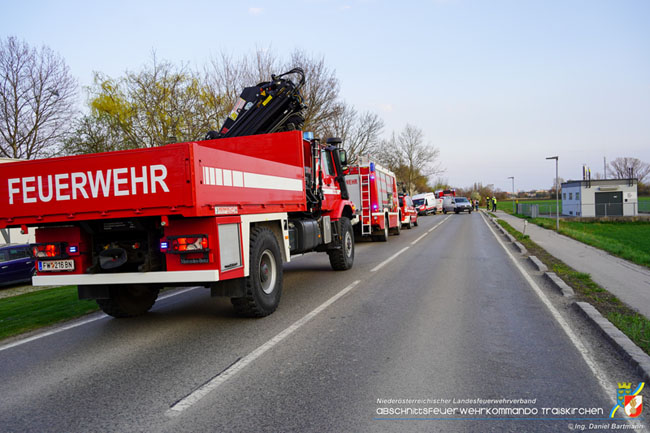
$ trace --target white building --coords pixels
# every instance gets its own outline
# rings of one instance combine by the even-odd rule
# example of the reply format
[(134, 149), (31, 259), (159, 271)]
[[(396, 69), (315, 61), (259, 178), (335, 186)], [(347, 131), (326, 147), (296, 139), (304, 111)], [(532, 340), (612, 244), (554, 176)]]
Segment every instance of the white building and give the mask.
[(594, 217), (615, 216), (638, 216), (637, 179), (601, 179), (599, 180), (590, 180), (568, 181), (561, 184), (562, 214), (569, 216)]

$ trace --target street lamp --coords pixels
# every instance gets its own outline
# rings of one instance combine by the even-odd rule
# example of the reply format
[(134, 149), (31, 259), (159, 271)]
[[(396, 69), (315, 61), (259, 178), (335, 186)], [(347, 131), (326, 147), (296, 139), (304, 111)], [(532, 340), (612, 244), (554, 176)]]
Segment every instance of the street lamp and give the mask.
[(512, 179), (512, 185), (513, 197), (512, 201), (513, 205), (513, 214), (515, 214), (516, 213), (515, 208), (515, 197), (514, 180), (514, 176), (511, 176), (507, 178), (510, 179)]
[(559, 156), (551, 156), (553, 157), (548, 157), (545, 159), (550, 160), (554, 159), (556, 162), (556, 176), (555, 180), (556, 196), (556, 230), (559, 234), (559, 195), (558, 174), (558, 164)]

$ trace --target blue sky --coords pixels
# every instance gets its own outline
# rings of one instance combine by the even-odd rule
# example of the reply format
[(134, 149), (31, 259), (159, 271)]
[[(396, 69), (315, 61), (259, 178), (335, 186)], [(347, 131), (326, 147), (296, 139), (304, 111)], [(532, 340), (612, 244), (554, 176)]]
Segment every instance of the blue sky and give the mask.
[(15, 35), (33, 45), (45, 44), (63, 56), (82, 86), (91, 84), (93, 70), (117, 77), (126, 69), (136, 70), (149, 60), (153, 49), (159, 58), (200, 66), (222, 51), (238, 56), (269, 47), (281, 58), (297, 48), (324, 58), (341, 82), (341, 97), (361, 111), (370, 110), (379, 114), (386, 123), (385, 134), (402, 129), (407, 122), (424, 129), (426, 141), (440, 149), (445, 178), (455, 186), (467, 186), (477, 181), (510, 191), (510, 176), (515, 176), (515, 189), (549, 188), (556, 168), (545, 156), (560, 155), (560, 176), (566, 179), (580, 178), (583, 163), (602, 173), (603, 160), (628, 155), (650, 163), (650, 0), (487, 1), (451, 0), (408, 1), (332, 0), (223, 2), (211, 1), (114, 1), (108, 2), (1, 0), (3, 20), (0, 36)]

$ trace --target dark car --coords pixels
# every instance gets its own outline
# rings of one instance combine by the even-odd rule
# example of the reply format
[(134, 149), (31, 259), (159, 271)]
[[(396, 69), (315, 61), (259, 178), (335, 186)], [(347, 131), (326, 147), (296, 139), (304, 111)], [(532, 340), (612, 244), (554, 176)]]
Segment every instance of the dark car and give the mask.
[(30, 253), (30, 246), (26, 244), (22, 245), (12, 244), (0, 246), (0, 286), (24, 282), (30, 282), (35, 270), (35, 263)]
[(455, 197), (454, 202), (454, 212), (458, 214), (460, 212), (466, 211), (471, 214), (473, 207), (471, 203), (467, 198), (463, 197)]

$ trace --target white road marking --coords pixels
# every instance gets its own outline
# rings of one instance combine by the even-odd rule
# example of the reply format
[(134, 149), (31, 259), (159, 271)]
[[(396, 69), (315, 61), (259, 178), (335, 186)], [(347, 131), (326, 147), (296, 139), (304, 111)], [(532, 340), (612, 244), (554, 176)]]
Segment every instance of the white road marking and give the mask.
[[(85, 325), (109, 317), (107, 314), (101, 314), (97, 316), (58, 327), (54, 329), (34, 335), (30, 337), (18, 340), (11, 343), (0, 346), (0, 351), (2, 351), (15, 347), (52, 335), (71, 329)], [(171, 297), (180, 295), (189, 291), (199, 288), (199, 286), (188, 288), (160, 296), (157, 301), (160, 301)]]
[(437, 224), (431, 228), (425, 233), (412, 242), (411, 241), (411, 245), (414, 245), (419, 241), (429, 234), (439, 226), (447, 220), (451, 216), (447, 216), (441, 221)]
[(407, 246), (391, 256), (387, 259), (382, 262), (372, 269), (371, 270), (370, 272), (375, 272), (387, 264), (405, 251), (411, 248)]
[(609, 398), (616, 396), (616, 389), (611, 386), (611, 382), (603, 371), (599, 367), (588, 350), (576, 335), (568, 324), (549, 300), (538, 285), (516, 259), (508, 249), (504, 243), (494, 231), (483, 215), (484, 221), (508, 256), (534, 291), (550, 312), (553, 317), (558, 323), (579, 352), (598, 381), (601, 387), (606, 393)]
[(196, 403), (208, 394), (213, 391), (232, 377), (292, 334), (332, 304), (352, 290), (362, 280), (356, 280), (332, 297), (306, 315), (265, 343), (247, 355), (227, 369), (170, 407), (164, 414), (170, 418), (176, 416)]

